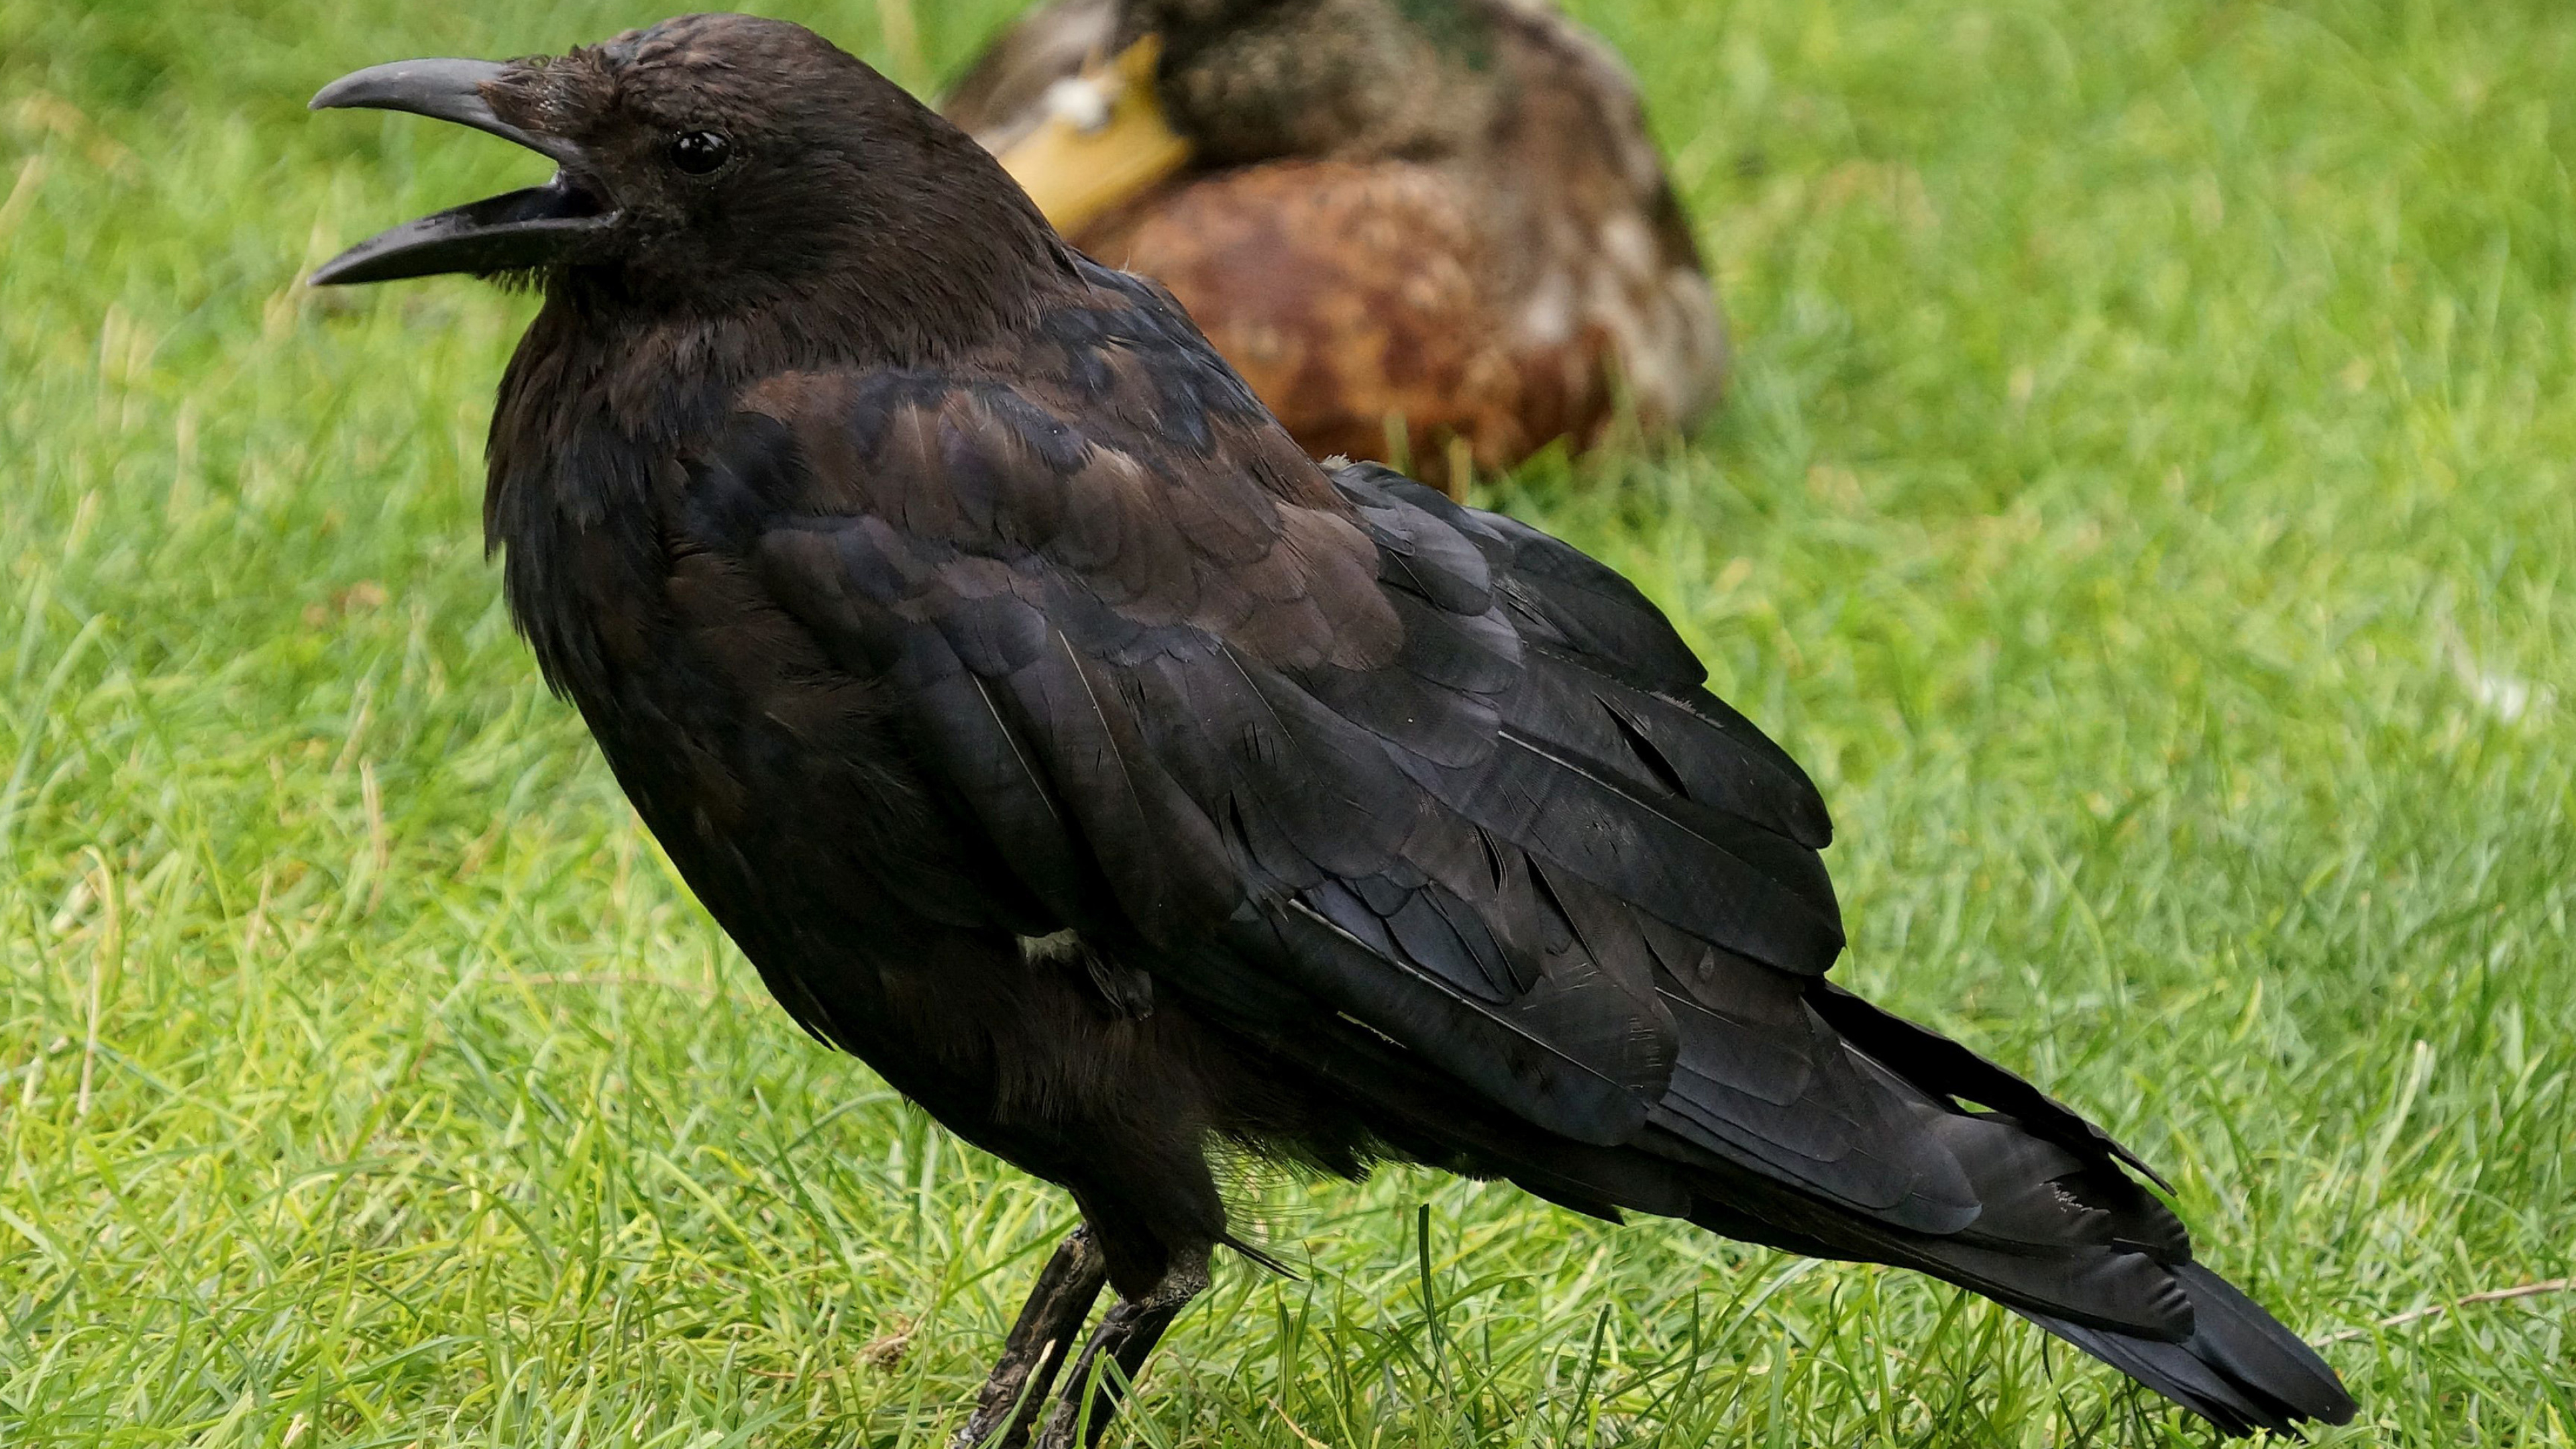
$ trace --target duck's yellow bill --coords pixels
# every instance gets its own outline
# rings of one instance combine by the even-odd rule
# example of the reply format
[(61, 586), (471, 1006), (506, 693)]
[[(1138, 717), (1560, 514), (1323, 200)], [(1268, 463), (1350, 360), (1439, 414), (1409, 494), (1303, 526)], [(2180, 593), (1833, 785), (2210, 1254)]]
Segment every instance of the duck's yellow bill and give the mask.
[(1107, 62), (1094, 62), (1076, 76), (1056, 83), (1047, 94), (1048, 117), (1033, 131), (1001, 152), (999, 159), (1059, 231), (1069, 235), (1178, 171), (1188, 160), (1191, 147), (1170, 126), (1154, 93), (1154, 72), (1161, 40), (1149, 35)]

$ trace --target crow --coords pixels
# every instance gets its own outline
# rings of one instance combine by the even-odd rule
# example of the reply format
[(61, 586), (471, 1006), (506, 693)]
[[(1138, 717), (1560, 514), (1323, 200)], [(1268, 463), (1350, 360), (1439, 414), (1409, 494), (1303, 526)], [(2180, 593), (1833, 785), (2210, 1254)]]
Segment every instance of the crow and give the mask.
[[(797, 1023), (858, 1057), (957, 1136), (1071, 1193), (1083, 1223), (1053, 1254), (954, 1443), (1090, 1443), (1221, 1247), (1270, 1261), (1231, 1230), (1211, 1160), (1243, 1152), (1352, 1177), (1390, 1158), (1499, 1181), (1601, 1219), (1639, 1211), (1804, 1255), (1902, 1265), (1989, 1296), (2232, 1433), (2348, 1419), (2354, 1403), (2309, 1347), (2204, 1265), (2140, 1159), (2076, 1113), (1975, 1052), (1880, 1010), (1826, 978), (1843, 945), (1823, 801), (1795, 761), (1705, 687), (1702, 664), (1639, 589), (1564, 542), (1371, 465), (1321, 466), (1300, 451), (1163, 289), (1070, 249), (984, 150), (859, 61), (793, 24), (689, 15), (552, 58), (396, 62), (341, 78), (311, 104), (411, 111), (503, 136), (557, 162), (551, 181), (397, 226), (319, 268), (320, 285), (461, 272), (533, 283), (543, 300), (499, 386), (484, 517), (511, 611), (549, 684), (577, 707), (644, 822)], [(1049, 1393), (1104, 1284), (1116, 1291), (1057, 1396)]]

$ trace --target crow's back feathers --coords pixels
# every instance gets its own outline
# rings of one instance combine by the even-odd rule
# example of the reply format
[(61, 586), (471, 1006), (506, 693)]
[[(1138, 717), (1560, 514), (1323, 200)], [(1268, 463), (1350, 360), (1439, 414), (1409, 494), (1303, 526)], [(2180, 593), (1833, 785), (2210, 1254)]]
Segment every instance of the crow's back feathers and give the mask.
[[(1662, 615), (1620, 576), (1560, 542), (1366, 464), (1323, 475), (1297, 456), (1149, 286), (1102, 273), (1088, 299), (1048, 315), (1020, 375), (826, 372), (770, 378), (688, 472), (685, 548), (725, 554), (841, 669), (879, 682), (916, 766), (1008, 874), (984, 885), (995, 920), (1035, 901), (1043, 929), (1073, 929), (1222, 1023), (1373, 1100), (1387, 1138), (1447, 1165), (1502, 1174), (1586, 1211), (1674, 1211), (1789, 1247), (1911, 1264), (2002, 1299), (2226, 1422), (2271, 1422), (2167, 1361), (2236, 1342), (2197, 1329), (2188, 1237), (2117, 1165), (2144, 1166), (2089, 1123), (1986, 1060), (1823, 981), (1844, 940), (1821, 850), (1832, 830), (1820, 797), (1794, 761), (1704, 688), (1702, 669)], [(1462, 1087), (1484, 1108), (1433, 1106)]]

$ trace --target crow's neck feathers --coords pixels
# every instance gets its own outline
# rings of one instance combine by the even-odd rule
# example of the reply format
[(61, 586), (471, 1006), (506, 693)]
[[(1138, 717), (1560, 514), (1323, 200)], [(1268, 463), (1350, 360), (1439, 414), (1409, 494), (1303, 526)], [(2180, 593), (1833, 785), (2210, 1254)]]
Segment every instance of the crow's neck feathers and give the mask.
[(718, 424), (747, 386), (785, 372), (947, 367), (969, 356), (1008, 355), (1051, 305), (1086, 289), (1076, 256), (994, 160), (966, 136), (868, 71), (848, 104), (850, 135), (805, 136), (797, 171), (699, 224), (684, 245), (656, 247), (612, 265), (560, 268), (539, 278), (546, 302), (516, 350), (499, 392), (490, 438), (485, 516), (487, 548), (507, 552), (507, 593), (552, 682), (561, 690), (586, 668), (585, 625), (562, 614), (582, 564), (648, 546), (654, 475), (688, 439)]

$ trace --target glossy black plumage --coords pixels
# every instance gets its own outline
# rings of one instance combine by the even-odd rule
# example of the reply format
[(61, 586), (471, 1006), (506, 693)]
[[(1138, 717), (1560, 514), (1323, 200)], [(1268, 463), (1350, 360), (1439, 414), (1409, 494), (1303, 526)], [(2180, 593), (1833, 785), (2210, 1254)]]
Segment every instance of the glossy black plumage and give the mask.
[[(1207, 1159), (1229, 1143), (1349, 1173), (1390, 1154), (1495, 1178), (1588, 1213), (1651, 1212), (1802, 1252), (1909, 1265), (1988, 1294), (2231, 1430), (2350, 1415), (2350, 1400), (2304, 1344), (2193, 1261), (2182, 1225), (2125, 1170), (2144, 1166), (2079, 1116), (1965, 1049), (1878, 1011), (1824, 979), (1843, 944), (1822, 801), (1798, 765), (1705, 688), (1698, 661), (1633, 586), (1563, 543), (1367, 464), (1328, 472), (1304, 457), (1160, 289), (1067, 250), (980, 149), (859, 64), (790, 25), (694, 16), (485, 84), (500, 121), (574, 144), (558, 191), (626, 229), (625, 254), (555, 267), (495, 411), (487, 519), (516, 618), (670, 856), (797, 1021), (866, 1060), (955, 1133), (1073, 1192), (1090, 1232), (1060, 1253), (971, 1429), (1010, 1434), (1014, 1386), (1052, 1372), (1046, 1314), (1080, 1313), (1103, 1274), (1122, 1296), (1095, 1345), (1133, 1368), (1230, 1237)], [(660, 136), (718, 130), (741, 159), (702, 182), (656, 172)]]

